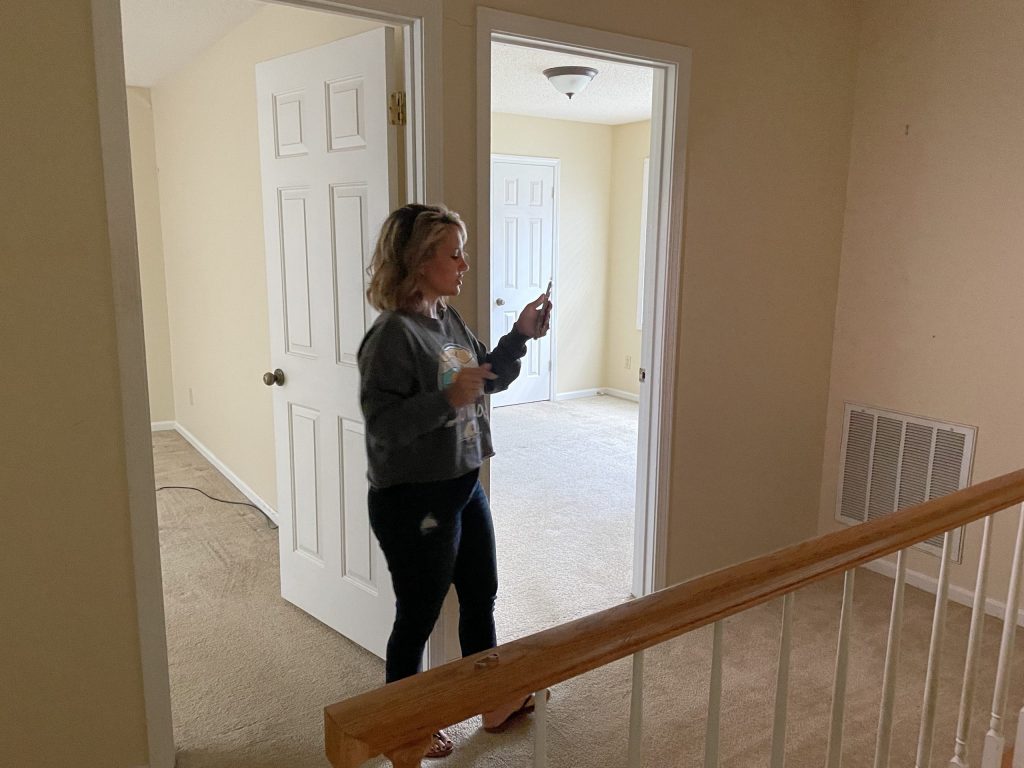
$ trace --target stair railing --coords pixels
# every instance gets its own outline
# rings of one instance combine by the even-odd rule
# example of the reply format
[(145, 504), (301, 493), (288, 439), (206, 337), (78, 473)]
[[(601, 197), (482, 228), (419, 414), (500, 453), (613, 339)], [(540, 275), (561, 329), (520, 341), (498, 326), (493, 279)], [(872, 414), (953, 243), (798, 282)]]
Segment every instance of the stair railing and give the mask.
[[(887, 768), (905, 578), (905, 549), (944, 533), (944, 539), (915, 768), (931, 766), (936, 689), (947, 598), (951, 531), (986, 517), (953, 757), (949, 766), (968, 766), (967, 743), (983, 611), (992, 514), (1024, 501), (1024, 470), (1019, 470), (872, 521), (817, 537), (523, 638), (325, 707), (325, 749), (334, 768), (354, 768), (379, 755), (386, 755), (396, 768), (416, 768), (435, 731), (623, 658), (633, 655), (633, 686), (629, 757), (629, 768), (640, 766), (643, 650), (710, 624), (715, 625), (704, 767), (717, 768), (719, 761), (718, 729), (721, 694), (721, 620), (773, 599), (783, 597), (783, 617), (776, 691), (771, 766), (777, 768), (784, 763), (792, 598), (794, 591), (839, 573), (845, 574), (826, 766), (836, 768), (841, 764), (848, 644), (855, 568), (898, 552), (874, 767)], [(1020, 515), (989, 727), (980, 768), (999, 768), (1007, 741), (1003, 729), (1024, 548), (1024, 510)], [(534, 748), (535, 766), (546, 766), (543, 696), (539, 696)], [(1013, 768), (1024, 768), (1024, 750), (1018, 750)]]

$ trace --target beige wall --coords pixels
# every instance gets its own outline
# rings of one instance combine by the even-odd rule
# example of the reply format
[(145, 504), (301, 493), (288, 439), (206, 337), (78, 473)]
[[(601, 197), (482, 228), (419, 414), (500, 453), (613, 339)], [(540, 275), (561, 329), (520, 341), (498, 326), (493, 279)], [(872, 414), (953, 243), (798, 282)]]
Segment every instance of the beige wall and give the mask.
[(269, 329), (254, 71), (255, 63), (364, 31), (377, 24), (279, 6), (266, 7), (231, 32), (183, 70), (152, 89), (164, 237), (174, 379), (174, 398), (176, 419), (270, 505), (277, 507), (271, 392), (260, 379), (269, 366)]
[(607, 285), (612, 135), (611, 126), (495, 113), (492, 117), (492, 149), (494, 153), (559, 159), (558, 229), (557, 286), (557, 358), (555, 392), (561, 394), (603, 386), (605, 343), (604, 335), (606, 307), (593, 299), (606, 293)]
[[(686, 232), (670, 529), (670, 578), (678, 579), (815, 532), (817, 521), (828, 370), (850, 131), (856, 23), (850, 3), (675, 0), (631, 5), (595, 0), (584, 8), (535, 0), (487, 0), (490, 6), (692, 47), (694, 63), (689, 125)], [(18, 226), (0, 228), (3, 350), (15, 376), (7, 383), (0, 484), (4, 494), (3, 578), (0, 729), (6, 760), (23, 765), (137, 765), (146, 761), (117, 362), (88, 0), (65, 0), (56, 14), (50, 5), (11, 2), (0, 7), (0, 67), (10, 108), (2, 116), (3, 211)], [(217, 238), (213, 253), (238, 255), (250, 268), (226, 279), (191, 265), (199, 288), (195, 311), (232, 319), (209, 353), (218, 359), (243, 345), (253, 358), (199, 384), (199, 404), (227, 391), (239, 401), (266, 359), (252, 336), (266, 328), (266, 317), (236, 294), (258, 294), (262, 244), (257, 236)], [(445, 124), (445, 198), (475, 225), (476, 180), (472, 150), (475, 133), (475, 0), (444, 0), (444, 96)], [(206, 174), (190, 191), (201, 197), (193, 209), (212, 220), (226, 220), (244, 196), (259, 210), (252, 178)], [(236, 123), (225, 118), (221, 145), (194, 148), (197, 161), (245, 155)], [(269, 402), (224, 414), (242, 425), (269, 420)], [(223, 97), (240, 99), (244, 89), (218, 89), (191, 105), (216, 113)], [(475, 320), (477, 291), (472, 273), (460, 307)], [(73, 191), (74, 205), (54, 216), (60, 189)], [(54, 707), (60, 707), (60, 739), (54, 739)], [(196, 338), (179, 339), (172, 308), (172, 340), (186, 345)], [(1014, 401), (995, 389), (991, 402)], [(186, 423), (201, 424), (188, 412), (177, 413)], [(168, 247), (168, 292), (173, 295), (171, 267)], [(992, 34), (1008, 35), (1010, 26), (1002, 23)], [(979, 473), (994, 469), (979, 456)], [(217, 208), (199, 205), (211, 194)]]
[[(897, 4), (871, 0), (865, 4), (831, 382), (820, 507), (820, 531), (836, 528), (833, 522), (844, 400), (978, 426), (973, 481), (979, 481), (1021, 467), (1024, 454), (1024, 405), (1019, 392), (1024, 375), (1024, 338), (1018, 333), (1024, 266), (1020, 243), (1024, 242), (1024, 104), (1019, 95), (1024, 84), (1020, 55), (1024, 47), (1024, 4), (986, 0), (966, 5), (957, 2), (918, 0)], [(1016, 515), (1005, 511), (996, 520), (989, 596), (1005, 600)], [(964, 562), (950, 571), (954, 584), (973, 590), (981, 528), (968, 530)], [(938, 558), (916, 555), (909, 567), (935, 575)]]
[(152, 422), (173, 421), (175, 416), (165, 274), (151, 99), (149, 89), (132, 87), (126, 89), (131, 142), (131, 159), (136, 218), (145, 337), (150, 409)]
[[(668, 540), (668, 576), (674, 582), (816, 534), (824, 429), (852, 112), (858, 23), (853, 2), (819, 3), (806, 0), (768, 4), (747, 0), (725, 4), (687, 0), (626, 5), (598, 0), (582, 8), (536, 0), (488, 0), (486, 6), (686, 46), (693, 51), (693, 72), (688, 124), (686, 207), (681, 317), (676, 339), (679, 358)], [(475, 0), (445, 0), (445, 115), (472, 115), (475, 103)], [(445, 183), (447, 203), (467, 215), (474, 251), (476, 180), (471, 163), (476, 124), (469, 118), (445, 121)], [(457, 305), (470, 322), (475, 322), (477, 289), (472, 271)]]
[[(611, 214), (609, 218), (609, 243), (608, 284), (605, 303), (607, 308), (605, 332), (606, 339), (603, 380), (605, 386), (635, 395), (639, 394), (638, 370), (640, 358), (642, 332), (636, 325), (641, 219), (643, 192), (643, 165), (650, 149), (650, 121), (613, 126), (612, 137)], [(626, 357), (631, 360), (627, 368)]]
[(0, 542), (0, 760), (4, 765), (63, 768), (69, 765), (126, 767), (145, 764), (147, 753), (135, 602), (119, 374), (90, 17), (88, 0), (67, 0), (57, 9), (48, 3), (5, 3), (0, 9), (0, 69), (5, 107), (0, 113), (0, 162), (5, 182), (0, 188), (4, 224), (0, 229), (0, 344), (7, 373), (0, 416), (0, 510), (3, 532)]

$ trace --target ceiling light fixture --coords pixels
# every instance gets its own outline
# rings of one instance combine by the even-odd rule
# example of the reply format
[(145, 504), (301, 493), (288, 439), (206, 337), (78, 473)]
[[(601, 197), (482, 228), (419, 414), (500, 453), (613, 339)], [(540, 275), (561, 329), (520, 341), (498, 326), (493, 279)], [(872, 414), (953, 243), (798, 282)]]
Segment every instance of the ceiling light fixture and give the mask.
[(582, 66), (561, 66), (546, 69), (542, 72), (555, 89), (564, 94), (571, 100), (573, 96), (581, 92), (599, 72), (594, 68)]

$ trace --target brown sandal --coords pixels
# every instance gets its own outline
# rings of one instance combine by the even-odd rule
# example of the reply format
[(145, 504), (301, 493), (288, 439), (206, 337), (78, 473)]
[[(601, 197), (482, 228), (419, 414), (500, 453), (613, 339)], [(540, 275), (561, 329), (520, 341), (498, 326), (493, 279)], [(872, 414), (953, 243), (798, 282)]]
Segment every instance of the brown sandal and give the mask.
[[(531, 693), (524, 700), (520, 707), (511, 712), (506, 718), (496, 725), (490, 726), (483, 726), (485, 731), (491, 733), (502, 733), (516, 720), (525, 715), (531, 713), (535, 710), (536, 702), (535, 694)], [(550, 700), (551, 694), (550, 690), (546, 690), (545, 695), (545, 701)]]
[(437, 759), (446, 757), (454, 750), (454, 742), (442, 731), (438, 731), (433, 734), (432, 742), (431, 746), (424, 757), (430, 759)]

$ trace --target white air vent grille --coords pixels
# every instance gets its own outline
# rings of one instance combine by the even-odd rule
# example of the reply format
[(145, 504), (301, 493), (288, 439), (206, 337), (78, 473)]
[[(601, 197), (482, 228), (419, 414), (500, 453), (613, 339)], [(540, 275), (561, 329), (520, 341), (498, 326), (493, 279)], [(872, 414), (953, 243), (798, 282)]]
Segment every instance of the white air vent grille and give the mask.
[[(898, 510), (940, 497), (966, 486), (969, 482), (976, 428), (942, 422), (847, 403), (845, 410), (836, 516), (841, 522), (856, 523), (877, 519)], [(961, 555), (963, 528), (954, 532), (952, 558), (959, 563)], [(942, 539), (940, 535), (922, 543), (921, 547), (937, 555), (941, 554)]]

